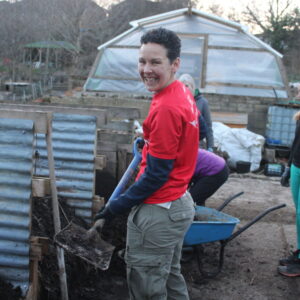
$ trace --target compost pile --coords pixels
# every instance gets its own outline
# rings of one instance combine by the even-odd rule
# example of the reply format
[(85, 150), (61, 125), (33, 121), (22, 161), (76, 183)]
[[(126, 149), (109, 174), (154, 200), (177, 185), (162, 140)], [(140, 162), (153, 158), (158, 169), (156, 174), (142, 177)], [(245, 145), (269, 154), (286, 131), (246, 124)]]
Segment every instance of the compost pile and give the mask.
[[(109, 270), (103, 271), (96, 269), (76, 256), (65, 251), (65, 261), (67, 276), (69, 299), (76, 300), (110, 299), (115, 300), (124, 299), (124, 293), (127, 294), (125, 264), (117, 255), (117, 251), (125, 247), (126, 216), (116, 218), (111, 223), (104, 226), (101, 237), (116, 247), (116, 250), (112, 258)], [(39, 267), (41, 288), (40, 299), (55, 300), (60, 299), (60, 286), (57, 263), (56, 251), (56, 247), (53, 242), (54, 230), (52, 216), (51, 198), (34, 198), (33, 204), (32, 235), (37, 236), (49, 237), (49, 250), (47, 255), (44, 255)], [(59, 199), (60, 205), (60, 212), (62, 229), (71, 221), (84, 228), (88, 229), (90, 227), (83, 220), (75, 216), (74, 211), (66, 205), (64, 199)]]
[[(126, 269), (124, 261), (117, 255), (118, 251), (125, 248), (127, 214), (116, 218), (109, 223), (105, 223), (101, 236), (103, 239), (116, 247), (108, 270), (104, 271), (95, 268), (78, 257), (65, 251), (65, 261), (67, 276), (69, 299), (76, 300), (100, 300), (98, 299), (120, 300), (128, 299), (128, 291), (126, 281)], [(40, 294), (39, 292), (40, 299), (55, 300), (60, 299), (60, 285), (56, 251), (56, 246), (54, 243), (54, 231), (52, 211), (52, 200), (49, 196), (44, 198), (34, 198), (32, 208), (32, 236), (47, 237), (49, 240), (49, 246), (47, 254), (44, 254), (39, 266)], [(67, 205), (65, 199), (59, 198), (61, 225), (63, 229), (71, 221), (83, 228), (88, 229), (89, 225), (82, 219), (75, 216), (74, 210)], [(20, 300), (21, 292), (19, 288), (14, 288), (11, 284), (0, 281), (0, 300)], [(188, 254), (187, 262), (183, 264), (183, 273), (187, 280), (199, 283), (201, 282), (201, 277), (197, 269), (197, 265), (191, 261)]]
[(19, 300), (21, 296), (21, 289), (18, 287), (13, 287), (12, 284), (6, 282), (0, 278), (0, 300)]

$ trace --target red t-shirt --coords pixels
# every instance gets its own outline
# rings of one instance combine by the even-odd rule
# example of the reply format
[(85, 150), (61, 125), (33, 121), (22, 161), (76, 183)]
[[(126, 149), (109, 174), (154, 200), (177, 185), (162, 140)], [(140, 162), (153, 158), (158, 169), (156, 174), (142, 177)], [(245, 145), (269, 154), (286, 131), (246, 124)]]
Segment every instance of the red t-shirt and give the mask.
[(144, 171), (147, 165), (146, 157), (148, 152), (153, 157), (164, 159), (170, 159), (174, 160), (174, 167), (170, 174), (167, 182), (159, 189), (144, 201), (144, 203), (153, 204), (162, 203), (176, 200), (183, 195), (187, 188), (194, 171), (197, 157), (199, 135), (198, 118), (198, 111), (193, 98), (189, 90), (180, 82), (176, 80), (160, 92), (154, 95), (149, 111), (148, 115), (143, 124), (143, 129), (145, 144), (143, 148), (141, 167), (137, 179)]

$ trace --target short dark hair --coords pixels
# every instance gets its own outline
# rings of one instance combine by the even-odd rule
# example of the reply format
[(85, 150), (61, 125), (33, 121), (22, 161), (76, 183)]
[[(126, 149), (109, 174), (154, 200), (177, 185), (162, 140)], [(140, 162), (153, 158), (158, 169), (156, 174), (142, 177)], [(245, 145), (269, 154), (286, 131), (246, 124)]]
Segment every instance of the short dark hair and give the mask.
[(154, 43), (160, 44), (160, 45), (164, 46), (167, 50), (167, 56), (171, 63), (178, 57), (180, 57), (181, 46), (181, 42), (180, 38), (176, 35), (176, 33), (170, 30), (163, 28), (159, 28), (150, 30), (143, 35), (140, 40), (141, 44)]

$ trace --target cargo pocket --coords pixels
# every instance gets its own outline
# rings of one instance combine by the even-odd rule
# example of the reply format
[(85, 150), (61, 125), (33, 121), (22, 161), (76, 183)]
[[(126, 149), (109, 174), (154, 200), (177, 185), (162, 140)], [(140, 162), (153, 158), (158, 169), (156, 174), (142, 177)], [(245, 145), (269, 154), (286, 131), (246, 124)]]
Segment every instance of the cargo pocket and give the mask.
[(191, 207), (190, 209), (185, 208), (177, 209), (170, 209), (169, 214), (169, 218), (171, 221), (172, 225), (170, 229), (174, 237), (181, 238), (182, 238), (185, 233), (191, 224), (193, 220), (195, 212), (195, 210)]
[(154, 300), (163, 299), (167, 299), (166, 290), (166, 283), (168, 278), (169, 270), (170, 266), (169, 265), (171, 258), (167, 256), (148, 253), (144, 253), (130, 252), (127, 256), (126, 260), (127, 266), (127, 276), (129, 292), (133, 299), (156, 299)]
[(128, 250), (129, 245), (130, 247), (131, 248), (137, 248), (141, 246), (143, 242), (143, 233), (134, 222), (134, 220), (136, 216), (139, 212), (140, 206), (136, 206), (131, 212), (128, 217), (127, 224), (127, 243), (126, 241), (127, 246), (126, 253)]

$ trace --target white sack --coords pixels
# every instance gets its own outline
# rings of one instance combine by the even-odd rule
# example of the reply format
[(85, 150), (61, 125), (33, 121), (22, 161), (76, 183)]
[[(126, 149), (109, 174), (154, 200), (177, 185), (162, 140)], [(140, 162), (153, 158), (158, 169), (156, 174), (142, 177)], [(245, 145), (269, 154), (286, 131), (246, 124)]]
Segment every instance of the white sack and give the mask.
[(213, 130), (215, 145), (220, 151), (225, 151), (229, 154), (229, 159), (227, 160), (229, 167), (236, 169), (236, 161), (246, 161), (251, 163), (250, 171), (254, 171), (259, 168), (262, 156), (262, 151), (265, 140), (266, 139), (262, 136), (254, 133), (244, 128), (231, 128), (227, 126), (220, 122), (213, 122)]

